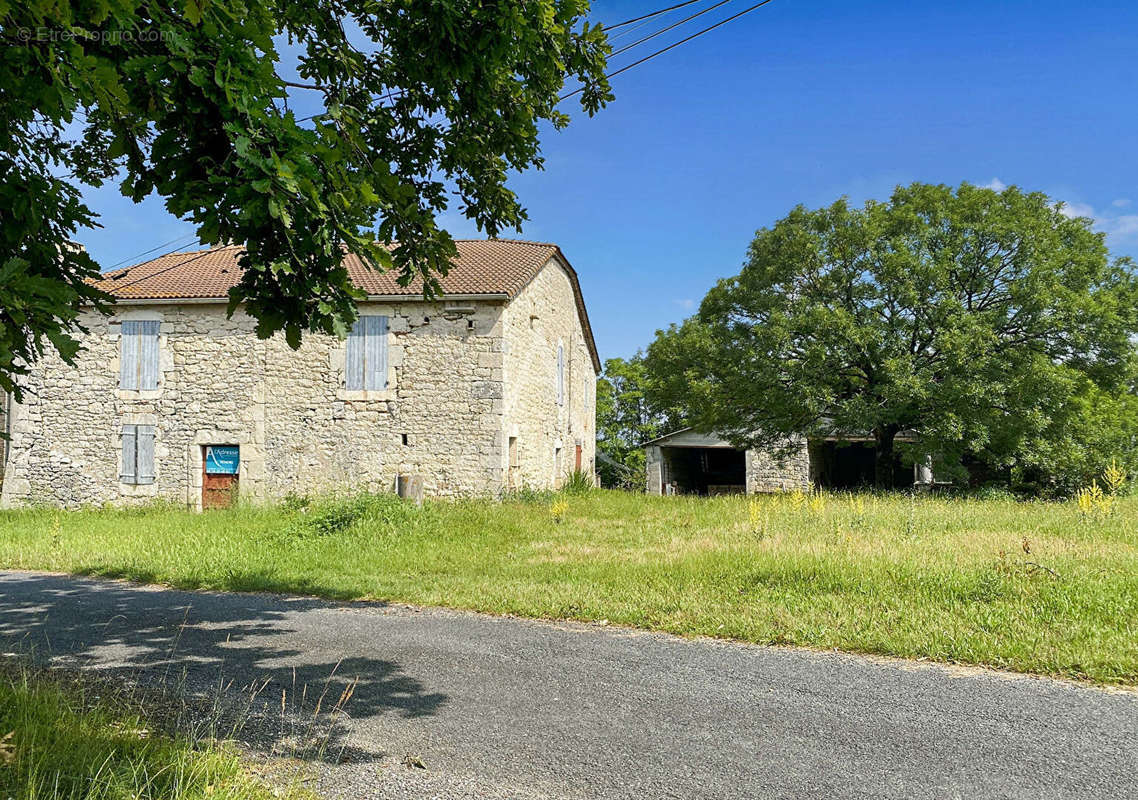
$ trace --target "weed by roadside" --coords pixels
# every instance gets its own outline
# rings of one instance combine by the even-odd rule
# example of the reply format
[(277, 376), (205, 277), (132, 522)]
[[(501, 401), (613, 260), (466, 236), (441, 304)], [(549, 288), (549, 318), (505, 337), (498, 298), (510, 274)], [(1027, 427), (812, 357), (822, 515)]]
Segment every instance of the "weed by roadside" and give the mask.
[(215, 738), (189, 735), (155, 725), (159, 716), (142, 703), (139, 696), (101, 679), (82, 679), (67, 673), (43, 670), (9, 660), (0, 664), (0, 796), (33, 800), (205, 800), (267, 800), (280, 797), (296, 800), (315, 797), (299, 785), (271, 785), (250, 775), (233, 743)]

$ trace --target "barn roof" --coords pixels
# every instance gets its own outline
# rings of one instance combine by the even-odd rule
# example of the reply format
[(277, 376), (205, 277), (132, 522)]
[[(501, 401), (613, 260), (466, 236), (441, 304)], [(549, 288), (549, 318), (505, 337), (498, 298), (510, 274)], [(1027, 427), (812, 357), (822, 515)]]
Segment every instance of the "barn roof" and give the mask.
[[(513, 299), (550, 260), (556, 259), (565, 270), (573, 287), (578, 313), (595, 369), (599, 372), (601, 367), (577, 274), (556, 244), (494, 238), (490, 240), (456, 240), (458, 255), (447, 275), (438, 277), (444, 295), (482, 295)], [(226, 246), (197, 251), (168, 254), (133, 266), (105, 273), (92, 284), (119, 300), (212, 300), (228, 298), (228, 291), (240, 281), (241, 271), (238, 260), (243, 251), (241, 246)], [(345, 255), (344, 264), (353, 283), (372, 297), (405, 298), (409, 300), (422, 297), (423, 285), (421, 277), (402, 287), (397, 281), (398, 273), (372, 271), (355, 254)]]

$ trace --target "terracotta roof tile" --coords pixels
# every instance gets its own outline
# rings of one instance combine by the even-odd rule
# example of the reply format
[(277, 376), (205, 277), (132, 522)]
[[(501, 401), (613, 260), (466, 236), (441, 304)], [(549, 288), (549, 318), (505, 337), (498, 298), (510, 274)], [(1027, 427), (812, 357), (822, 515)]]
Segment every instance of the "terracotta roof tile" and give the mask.
[[(596, 369), (601, 368), (576, 273), (555, 244), (499, 239), (495, 240), (455, 240), (459, 254), (447, 276), (440, 279), (444, 295), (498, 295), (513, 299), (552, 258), (558, 257), (573, 282), (579, 314)], [(170, 299), (199, 300), (228, 298), (228, 290), (239, 282), (241, 271), (237, 261), (243, 249), (237, 245), (200, 251), (169, 254), (134, 266), (106, 273), (93, 284), (120, 300)], [(348, 254), (345, 263), (354, 284), (372, 296), (422, 296), (422, 279), (413, 280), (407, 287), (398, 285), (394, 272), (382, 273), (367, 269), (357, 256)]]
[[(107, 273), (95, 285), (121, 299), (190, 299), (227, 297), (229, 289), (238, 283), (241, 273), (238, 260), (242, 250), (238, 245), (199, 251), (170, 254), (130, 267)], [(458, 240), (459, 255), (447, 276), (440, 280), (445, 294), (503, 294), (514, 297), (558, 251), (557, 245), (509, 240)], [(356, 255), (349, 254), (345, 261), (353, 282), (371, 295), (422, 295), (422, 280), (418, 280), (405, 287), (399, 285), (393, 272), (382, 273), (368, 269)]]

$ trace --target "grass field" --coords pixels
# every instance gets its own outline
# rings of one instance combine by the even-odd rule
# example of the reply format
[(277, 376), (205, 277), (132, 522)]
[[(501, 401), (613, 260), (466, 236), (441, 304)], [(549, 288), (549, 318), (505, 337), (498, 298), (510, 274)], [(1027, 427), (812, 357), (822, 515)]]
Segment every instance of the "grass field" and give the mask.
[(9, 663), (0, 671), (0, 798), (27, 800), (265, 800), (280, 798), (295, 800), (314, 797), (305, 790), (269, 786), (247, 773), (234, 750), (212, 742), (192, 742), (183, 735), (175, 738), (153, 729), (142, 712), (138, 699), (102, 684), (89, 685), (62, 674), (34, 671)]
[(537, 496), (505, 501), (428, 502), (421, 510), (390, 497), (362, 496), (194, 514), (165, 508), (79, 511), (30, 510), (0, 512), (0, 566), (118, 577), (194, 588), (294, 592), (344, 599), (392, 600), (538, 617), (598, 620), (674, 632), (991, 666), (1116, 684), (1138, 684), (1138, 497), (1082, 514), (1076, 504), (933, 498), (787, 495), (762, 499), (659, 497), (598, 491), (578, 496)]

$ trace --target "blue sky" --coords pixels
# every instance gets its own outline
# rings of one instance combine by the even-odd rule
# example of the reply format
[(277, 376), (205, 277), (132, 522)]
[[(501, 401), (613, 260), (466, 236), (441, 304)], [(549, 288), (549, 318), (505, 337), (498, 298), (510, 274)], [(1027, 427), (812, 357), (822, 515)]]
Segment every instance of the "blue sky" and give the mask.
[[(532, 218), (518, 238), (558, 242), (579, 272), (602, 358), (630, 355), (650, 342), (657, 329), (688, 316), (717, 278), (737, 273), (754, 230), (774, 222), (799, 202), (815, 208), (846, 194), (855, 201), (886, 197), (895, 184), (916, 181), (1014, 184), (1048, 193), (1096, 220), (1114, 254), (1138, 256), (1138, 63), (1135, 56), (1138, 4), (1119, 2), (848, 2), (776, 0), (767, 6), (613, 79), (617, 101), (592, 120), (574, 108), (569, 129), (544, 135), (546, 168), (511, 180)], [(80, 237), (104, 267), (193, 230), (151, 199), (136, 207), (109, 186), (87, 195), (106, 228)], [(748, 0), (736, 0), (613, 61), (613, 69), (749, 4)], [(612, 23), (670, 4), (664, 0), (594, 3), (593, 19)], [(457, 238), (477, 234), (461, 215), (448, 213), (443, 221)], [(664, 23), (650, 25), (614, 43), (619, 47)], [(690, 12), (685, 10), (660, 19), (670, 22)]]

